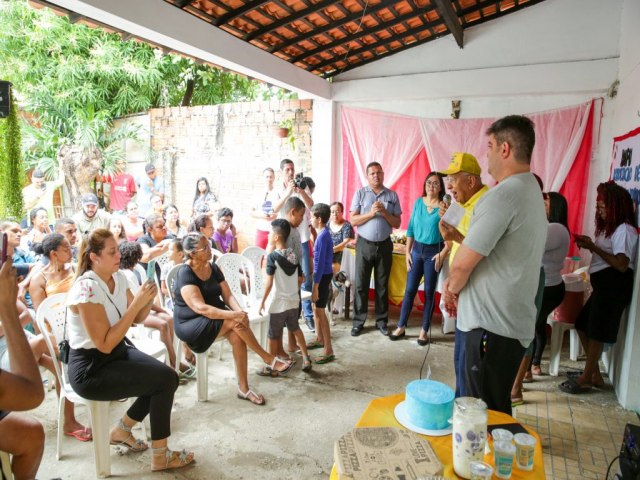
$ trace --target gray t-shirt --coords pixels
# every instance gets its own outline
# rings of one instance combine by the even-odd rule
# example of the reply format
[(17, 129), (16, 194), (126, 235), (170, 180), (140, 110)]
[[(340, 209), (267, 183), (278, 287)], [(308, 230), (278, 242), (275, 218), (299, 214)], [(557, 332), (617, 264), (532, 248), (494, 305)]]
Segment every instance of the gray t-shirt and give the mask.
[(548, 227), (548, 232), (542, 261), (545, 274), (545, 287), (560, 285), (563, 281), (561, 271), (564, 265), (564, 261), (568, 253), (570, 244), (570, 237), (567, 228), (563, 225), (559, 223), (550, 223)]
[(466, 286), (461, 290), (458, 305), (458, 328), (463, 331), (481, 328), (502, 336), (519, 340), (526, 348), (533, 339), (536, 316), (535, 298), (538, 287), (542, 257), (547, 236), (547, 222), (543, 200), (537, 181), (530, 172), (510, 176), (488, 192), (478, 201), (473, 214), (469, 230), (463, 244), (485, 257), (477, 265), (470, 277)]

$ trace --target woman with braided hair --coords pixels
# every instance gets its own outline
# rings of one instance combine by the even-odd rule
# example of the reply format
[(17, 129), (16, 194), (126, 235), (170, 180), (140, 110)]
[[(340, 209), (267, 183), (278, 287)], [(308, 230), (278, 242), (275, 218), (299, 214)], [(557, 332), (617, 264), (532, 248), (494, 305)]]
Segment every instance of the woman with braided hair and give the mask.
[(627, 190), (610, 180), (597, 186), (595, 225), (595, 240), (583, 235), (574, 235), (574, 239), (578, 247), (592, 251), (592, 258), (589, 270), (593, 292), (578, 316), (575, 326), (587, 356), (584, 372), (577, 372), (559, 386), (562, 391), (573, 394), (587, 392), (593, 387), (604, 387), (604, 381), (599, 370), (598, 362), (605, 343), (612, 344), (616, 342), (622, 313), (631, 301), (638, 239), (637, 227), (632, 200)]

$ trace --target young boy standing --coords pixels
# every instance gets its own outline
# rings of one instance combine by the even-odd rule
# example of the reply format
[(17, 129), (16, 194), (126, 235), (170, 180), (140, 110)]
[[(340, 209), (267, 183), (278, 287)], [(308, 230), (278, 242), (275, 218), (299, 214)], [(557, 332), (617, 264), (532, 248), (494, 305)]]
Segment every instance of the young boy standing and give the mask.
[(331, 281), (333, 274), (332, 262), (333, 256), (333, 245), (330, 232), (326, 227), (330, 217), (330, 209), (328, 205), (321, 203), (317, 203), (311, 208), (312, 224), (318, 233), (314, 248), (314, 260), (312, 301), (315, 305), (314, 311), (316, 328), (318, 335), (318, 340), (324, 344), (324, 355), (315, 360), (317, 364), (326, 364), (336, 359), (332, 347), (329, 323), (325, 310), (328, 300)]
[[(287, 247), (287, 240), (292, 230), (290, 223), (284, 219), (276, 219), (271, 223), (272, 229), (269, 239), (270, 244), (273, 250), (267, 257), (266, 269), (267, 277), (264, 294), (258, 310), (262, 314), (269, 296), (273, 288), (273, 293), (268, 310), (270, 315), (268, 336), (269, 352), (276, 357), (282, 340), (283, 329), (285, 325), (290, 333), (294, 336), (303, 356), (303, 371), (308, 373), (312, 368), (311, 360), (308, 353), (304, 336), (298, 325), (300, 298), (299, 294), (300, 286), (304, 280), (301, 267), (298, 258), (292, 249)], [(263, 370), (260, 374), (268, 375), (272, 372)]]

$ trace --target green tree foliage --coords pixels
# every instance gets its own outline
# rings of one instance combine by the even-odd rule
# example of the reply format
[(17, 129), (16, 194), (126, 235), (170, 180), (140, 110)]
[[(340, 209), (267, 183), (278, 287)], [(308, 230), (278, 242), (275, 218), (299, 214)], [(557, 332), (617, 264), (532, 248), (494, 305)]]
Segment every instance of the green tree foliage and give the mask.
[(24, 157), (27, 168), (38, 165), (53, 177), (58, 170), (58, 153), (63, 145), (77, 145), (88, 151), (96, 149), (101, 152), (104, 164), (101, 169), (106, 173), (114, 173), (124, 156), (120, 146), (123, 138), (136, 138), (137, 130), (130, 128), (114, 132), (112, 126), (115, 118), (161, 106), (200, 105), (251, 100), (272, 92), (253, 81), (177, 55), (164, 55), (161, 50), (136, 40), (122, 41), (120, 35), (71, 23), (67, 17), (57, 16), (45, 8), (37, 10), (29, 7), (26, 0), (0, 0), (0, 70), (4, 79), (12, 82), (22, 107), (31, 119), (24, 125), (25, 143)]
[(22, 166), (20, 125), (17, 113), (17, 106), (14, 98), (11, 98), (11, 105), (9, 117), (0, 120), (0, 218), (4, 219), (12, 217), (18, 219), (22, 217), (23, 204), (22, 191), (22, 185), (23, 173)]

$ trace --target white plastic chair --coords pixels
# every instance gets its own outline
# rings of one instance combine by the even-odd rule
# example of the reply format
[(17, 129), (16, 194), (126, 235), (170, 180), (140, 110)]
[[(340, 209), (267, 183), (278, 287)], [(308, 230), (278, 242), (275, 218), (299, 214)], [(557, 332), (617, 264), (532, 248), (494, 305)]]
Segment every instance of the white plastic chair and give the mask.
[(256, 246), (250, 246), (245, 248), (241, 254), (252, 262), (255, 272), (255, 280), (253, 286), (255, 297), (259, 302), (262, 298), (265, 288), (265, 281), (262, 272), (263, 263), (267, 254), (266, 250)]
[(2, 477), (7, 480), (13, 480), (13, 475), (11, 469), (11, 462), (10, 455), (6, 452), (0, 450), (0, 472)]
[[(199, 401), (203, 402), (208, 400), (208, 359), (207, 352), (197, 353), (194, 352), (196, 359), (196, 371), (197, 393), (198, 402)], [(172, 300), (175, 302), (175, 291), (174, 291), (177, 274), (183, 264), (180, 264), (173, 267), (169, 272), (166, 279), (167, 289)], [(220, 351), (219, 358), (222, 359), (222, 342), (225, 337), (218, 336), (214, 342), (214, 343), (220, 343)], [(177, 358), (181, 358), (181, 342), (176, 338), (180, 346), (176, 347), (176, 352)]]
[(574, 324), (566, 322), (560, 322), (554, 319), (553, 313), (547, 317), (547, 322), (552, 328), (551, 338), (549, 374), (552, 376), (558, 376), (562, 346), (565, 332), (570, 331), (570, 360), (577, 361), (581, 344)]
[(63, 435), (64, 409), (64, 403), (66, 398), (75, 404), (83, 404), (89, 407), (92, 430), (96, 475), (100, 478), (110, 477), (109, 405), (109, 401), (94, 401), (85, 399), (77, 394), (69, 383), (66, 370), (57, 360), (57, 355), (51, 337), (47, 332), (51, 333), (56, 343), (61, 339), (64, 333), (64, 324), (66, 312), (66, 293), (53, 295), (44, 300), (39, 307), (36, 316), (36, 322), (43, 335), (54, 364), (56, 372), (61, 384), (58, 408), (58, 427), (56, 460), (61, 459), (61, 443)]
[(224, 255), (223, 253), (215, 248), (212, 248), (211, 251), (212, 256), (211, 259), (215, 261)]

